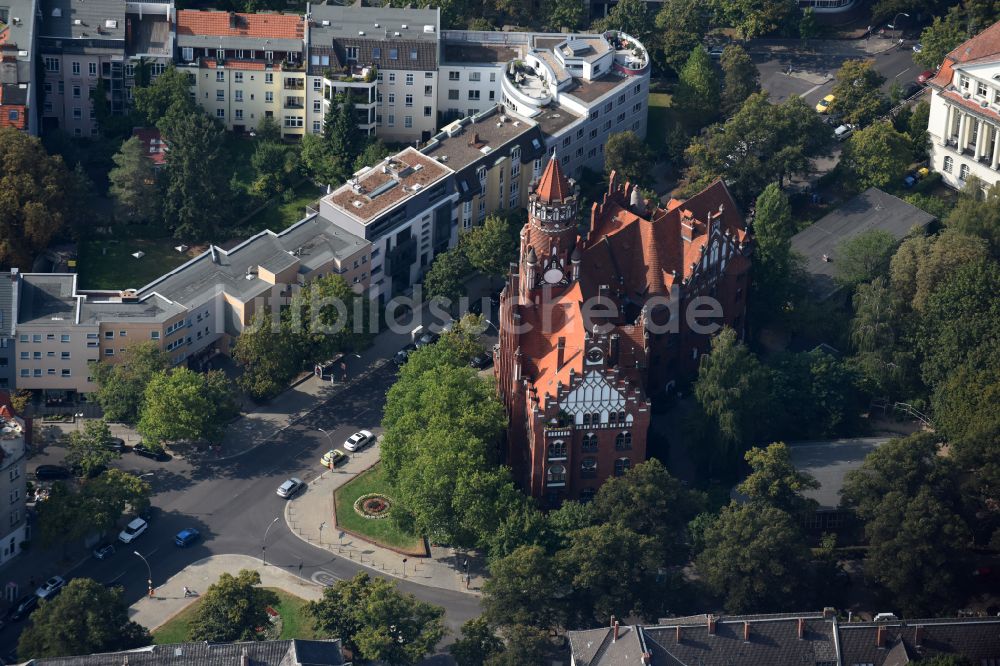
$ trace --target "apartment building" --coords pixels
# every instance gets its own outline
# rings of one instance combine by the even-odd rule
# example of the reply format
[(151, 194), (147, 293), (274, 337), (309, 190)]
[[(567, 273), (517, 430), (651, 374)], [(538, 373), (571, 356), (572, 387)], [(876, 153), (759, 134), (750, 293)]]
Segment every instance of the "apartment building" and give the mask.
[[(440, 15), (438, 9), (324, 5), (309, 5), (310, 92), (324, 94), (312, 96), (310, 123), (313, 131), (320, 131), (328, 97), (326, 89), (363, 87), (364, 91), (355, 99), (359, 120), (387, 142), (427, 141), (438, 128), (437, 104)], [(346, 85), (359, 78), (368, 84), (366, 68), (374, 68), (376, 87)]]
[(15, 360), (15, 341), (18, 291), (17, 286), (18, 269), (12, 267), (9, 274), (0, 276), (0, 391), (10, 391), (16, 386), (15, 377), (16, 373)]
[(265, 117), (276, 119), (286, 138), (302, 136), (306, 125), (306, 75), (304, 62), (305, 42), (305, 21), (301, 16), (273, 13), (250, 14), (205, 10), (178, 10), (176, 24), (177, 67), (191, 76), (194, 99), (208, 113), (233, 131), (252, 131)]
[(13, 127), (34, 135), (38, 134), (36, 79), (34, 61), (36, 53), (37, 0), (4, 0), (0, 5), (0, 127)]
[(30, 426), (13, 412), (8, 400), (4, 395), (0, 405), (0, 505), (6, 509), (0, 512), (0, 567), (20, 553), (22, 543), (28, 540), (27, 527), (26, 494), (26, 442), (30, 437)]
[(537, 123), (543, 134), (549, 155), (558, 152), (563, 171), (577, 177), (583, 168), (602, 172), (604, 163), (603, 148), (610, 134), (630, 130), (644, 139), (646, 132), (650, 68), (648, 52), (640, 42), (627, 34), (615, 31), (599, 34), (565, 34), (444, 31), (438, 103), (443, 119), (473, 112), (497, 103)]
[(991, 186), (1000, 180), (1000, 21), (959, 46), (946, 56), (936, 75), (928, 84), (933, 90), (928, 128), (931, 141), (931, 166), (942, 174), (944, 182), (955, 188), (963, 187), (971, 175)]
[(174, 33), (175, 11), (171, 0), (126, 1), (126, 47), (124, 73), (124, 83), (126, 104), (131, 105), (135, 87), (143, 85), (154, 80), (173, 62), (174, 52)]
[(98, 135), (96, 112), (90, 97), (102, 84), (112, 114), (121, 114), (125, 111), (124, 73), (126, 4), (118, 0), (40, 0), (41, 14), (37, 40), (37, 49), (44, 71), (42, 102), (42, 130), (61, 129), (77, 137)]

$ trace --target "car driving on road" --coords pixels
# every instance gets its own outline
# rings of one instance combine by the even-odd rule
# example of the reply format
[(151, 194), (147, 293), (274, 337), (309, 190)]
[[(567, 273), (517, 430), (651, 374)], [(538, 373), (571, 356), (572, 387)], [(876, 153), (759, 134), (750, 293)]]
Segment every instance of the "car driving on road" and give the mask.
[(200, 537), (200, 532), (194, 528), (186, 528), (177, 533), (174, 541), (176, 546), (181, 547), (186, 547), (196, 542)]
[(369, 431), (365, 430), (361, 430), (353, 435), (344, 442), (344, 448), (348, 451), (352, 452), (360, 450), (372, 442), (374, 438), (373, 434)]
[(110, 543), (103, 543), (94, 548), (93, 553), (94, 559), (103, 560), (108, 558), (116, 552), (114, 545)]
[(39, 598), (36, 594), (32, 593), (21, 597), (12, 608), (9, 616), (12, 621), (19, 621), (28, 617), (38, 605)]
[(148, 522), (141, 518), (134, 518), (119, 534), (118, 539), (126, 544), (131, 543), (148, 529)]
[(35, 594), (40, 599), (49, 599), (57, 595), (66, 584), (66, 582), (64, 578), (60, 576), (53, 576), (36, 589)]

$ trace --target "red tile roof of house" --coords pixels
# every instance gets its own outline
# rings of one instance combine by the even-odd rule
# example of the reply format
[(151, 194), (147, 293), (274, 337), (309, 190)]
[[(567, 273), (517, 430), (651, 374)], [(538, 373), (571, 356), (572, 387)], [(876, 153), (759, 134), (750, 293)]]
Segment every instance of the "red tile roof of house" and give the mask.
[(1000, 59), (1000, 21), (984, 30), (974, 37), (964, 42), (946, 56), (938, 72), (929, 84), (939, 88), (946, 88), (952, 82), (954, 66), (980, 60), (993, 59)]
[(304, 35), (304, 21), (302, 16), (272, 13), (261, 13), (255, 14), (235, 13), (238, 20), (235, 28), (231, 19), (232, 13), (220, 11), (186, 10), (178, 10), (177, 15), (177, 35), (197, 35), (289, 39), (302, 39)]
[(572, 194), (573, 190), (568, 180), (564, 175), (555, 154), (553, 153), (536, 189), (536, 193), (541, 200), (547, 202), (555, 202), (563, 200)]
[[(11, 127), (22, 130), (27, 129), (27, 106), (22, 103), (24, 99), (23, 95), (19, 96), (18, 103), (4, 103), (4, 86), (0, 86), (0, 127)], [(11, 119), (11, 112), (16, 112), (14, 119)]]

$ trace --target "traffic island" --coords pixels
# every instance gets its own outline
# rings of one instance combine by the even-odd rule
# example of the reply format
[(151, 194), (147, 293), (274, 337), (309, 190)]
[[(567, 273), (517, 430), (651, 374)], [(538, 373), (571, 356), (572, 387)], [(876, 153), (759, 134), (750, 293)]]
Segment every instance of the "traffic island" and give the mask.
[(430, 553), (424, 538), (410, 533), (400, 527), (392, 514), (394, 508), (393, 495), (380, 463), (376, 463), (334, 491), (334, 512), (337, 529), (358, 538), (407, 556), (428, 557)]

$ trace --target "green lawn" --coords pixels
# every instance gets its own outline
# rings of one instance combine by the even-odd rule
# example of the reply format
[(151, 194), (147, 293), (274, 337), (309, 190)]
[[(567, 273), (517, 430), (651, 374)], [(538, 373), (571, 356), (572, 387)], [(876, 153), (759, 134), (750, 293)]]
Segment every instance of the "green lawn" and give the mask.
[(338, 526), (360, 535), (376, 543), (385, 545), (414, 554), (425, 554), (423, 539), (401, 530), (391, 518), (379, 519), (368, 519), (361, 516), (354, 510), (353, 503), (362, 495), (375, 492), (383, 493), (392, 498), (392, 494), (384, 477), (380, 464), (359, 475), (336, 491), (336, 518)]
[[(279, 596), (279, 603), (276, 609), (282, 619), (282, 628), (281, 639), (314, 639), (320, 637), (311, 620), (305, 613), (306, 600), (276, 588), (268, 588)], [(154, 644), (163, 644), (190, 642), (190, 624), (201, 601), (198, 599), (153, 632)]]
[(324, 192), (324, 188), (315, 185), (309, 181), (305, 181), (297, 186), (294, 191), (296, 196), (290, 202), (277, 202), (265, 208), (246, 221), (246, 225), (252, 234), (267, 229), (278, 232), (301, 220), (305, 215), (305, 207), (315, 202)]
[[(156, 238), (130, 238), (129, 234), (116, 232), (114, 236), (86, 238), (80, 242), (78, 263), (79, 287), (83, 289), (110, 289), (139, 288), (190, 259), (190, 253), (178, 253), (174, 248), (181, 242), (170, 237)], [(138, 250), (146, 254), (140, 259), (130, 256)]]
[(665, 148), (668, 130), (673, 120), (670, 108), (671, 102), (671, 95), (663, 93), (650, 93), (648, 103), (647, 145), (659, 156)]

